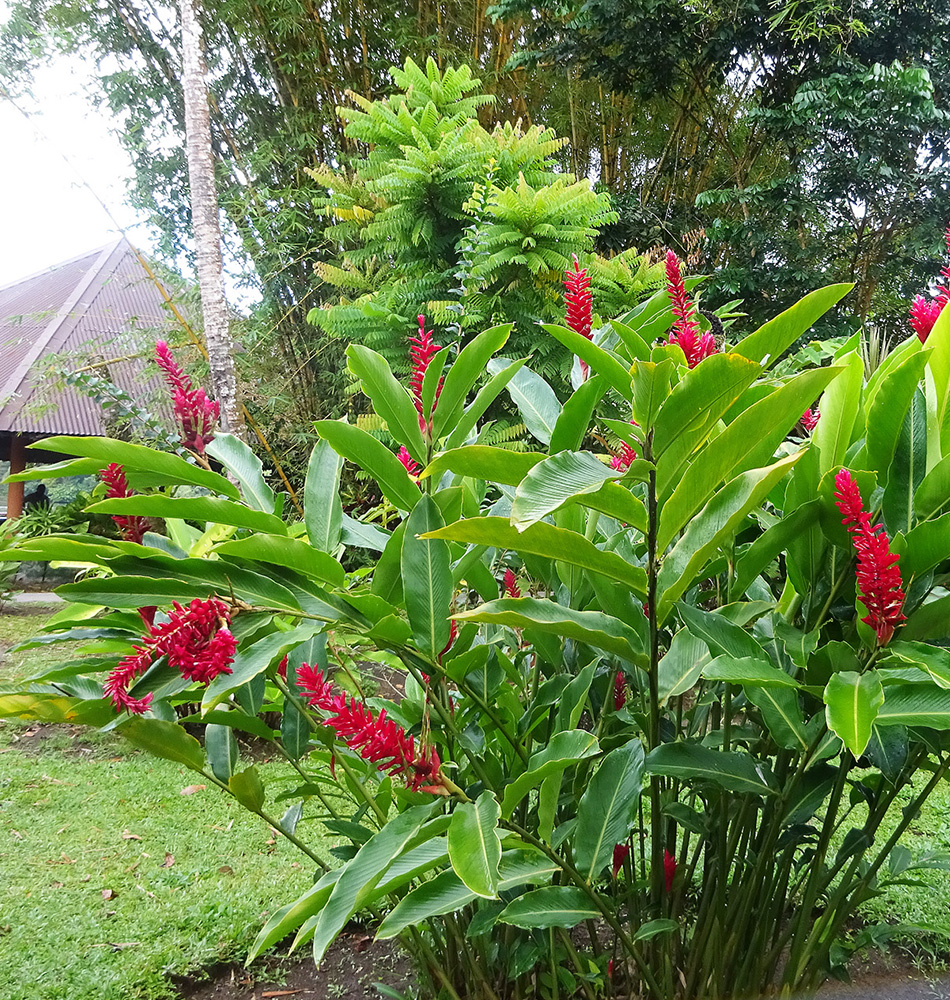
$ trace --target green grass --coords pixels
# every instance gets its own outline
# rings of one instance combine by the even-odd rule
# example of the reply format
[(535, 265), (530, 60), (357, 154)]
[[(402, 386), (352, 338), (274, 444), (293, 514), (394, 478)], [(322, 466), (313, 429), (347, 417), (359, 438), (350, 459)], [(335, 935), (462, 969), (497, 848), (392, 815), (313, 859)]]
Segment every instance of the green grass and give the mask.
[[(312, 880), (312, 866), (294, 848), (213, 786), (182, 796), (182, 789), (202, 782), (201, 777), (183, 767), (133, 751), (118, 736), (62, 727), (35, 727), (0, 720), (0, 997), (39, 1000), (116, 1000), (175, 996), (168, 977), (243, 956), (266, 914), (301, 893)], [(46, 649), (13, 656), (6, 654), (0, 662), (0, 684), (33, 671), (55, 654)], [(36, 630), (44, 615), (0, 615), (0, 643), (6, 644)], [(265, 785), (284, 775), (281, 765), (261, 764)]]

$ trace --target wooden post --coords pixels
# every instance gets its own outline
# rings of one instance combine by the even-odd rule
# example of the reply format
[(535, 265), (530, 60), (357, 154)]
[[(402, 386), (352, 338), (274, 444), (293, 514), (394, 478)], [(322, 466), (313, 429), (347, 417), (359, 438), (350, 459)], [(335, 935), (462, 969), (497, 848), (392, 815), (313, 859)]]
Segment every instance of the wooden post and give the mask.
[[(26, 464), (24, 440), (20, 434), (14, 434), (10, 441), (9, 467), (10, 474), (20, 473), (24, 471)], [(24, 482), (8, 483), (7, 500), (7, 518), (12, 519), (20, 516), (23, 512)]]

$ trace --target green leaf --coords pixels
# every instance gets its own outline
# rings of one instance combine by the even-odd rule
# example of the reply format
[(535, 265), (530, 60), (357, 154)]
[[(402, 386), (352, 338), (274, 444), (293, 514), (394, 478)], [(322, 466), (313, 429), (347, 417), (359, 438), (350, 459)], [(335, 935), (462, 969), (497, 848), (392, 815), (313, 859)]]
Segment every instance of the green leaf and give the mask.
[(765, 366), (771, 365), (823, 315), (852, 290), (854, 284), (843, 283), (826, 286), (809, 293), (791, 307), (769, 321), (744, 339), (732, 350), (736, 353)]
[(3, 479), (4, 483), (24, 482), (64, 477), (81, 476), (98, 473), (104, 466), (103, 461), (95, 458), (76, 458), (48, 464), (32, 466), (19, 473), (11, 474)]
[(714, 655), (728, 654), (734, 657), (744, 657), (763, 658), (763, 650), (751, 633), (717, 612), (708, 612), (685, 603), (679, 603), (677, 607), (684, 622), (693, 634), (704, 641)]
[[(561, 406), (554, 392), (545, 380), (527, 367), (523, 367), (514, 373), (507, 385), (508, 392), (518, 409), (529, 432), (545, 445), (549, 445), (558, 418), (561, 412)], [(488, 371), (493, 375), (497, 375), (512, 363), (508, 358), (493, 358), (488, 365)]]
[(554, 427), (549, 448), (551, 455), (564, 451), (575, 451), (581, 448), (589, 427), (594, 409), (603, 397), (607, 388), (607, 383), (597, 375), (582, 383), (566, 402)]
[(569, 351), (588, 365), (591, 371), (603, 377), (618, 393), (623, 399), (630, 400), (632, 395), (630, 370), (611, 353), (575, 331), (559, 325), (549, 324), (542, 324), (543, 329), (565, 346)]
[(764, 658), (741, 657), (737, 658), (731, 655), (725, 654), (717, 656), (705, 665), (702, 670), (702, 675), (709, 680), (739, 684), (745, 687), (774, 686), (796, 689), (800, 686), (796, 680)]
[(325, 626), (320, 622), (309, 621), (289, 631), (280, 631), (271, 633), (238, 651), (232, 664), (232, 672), (228, 674), (219, 674), (210, 684), (204, 694), (202, 705), (203, 711), (210, 710), (227, 699), (230, 694), (256, 678), (265, 671), (270, 664), (298, 645), (309, 640)]
[(342, 565), (324, 551), (314, 547), (301, 540), (278, 535), (256, 534), (244, 538), (229, 540), (215, 546), (214, 551), (229, 556), (252, 560), (291, 569), (307, 577), (317, 579), (336, 587), (342, 587), (345, 575)]
[(342, 457), (334, 450), (329, 441), (321, 439), (315, 444), (310, 457), (304, 489), (304, 519), (308, 537), (313, 548), (326, 553), (334, 553), (341, 541), (343, 517), (339, 486), (343, 463)]
[[(860, 467), (874, 470), (883, 475), (889, 469), (901, 436), (905, 415), (913, 400), (931, 351), (918, 351), (912, 355), (885, 378), (867, 411), (866, 460)], [(924, 448), (926, 453), (926, 423), (924, 429)]]
[(950, 455), (936, 464), (926, 475), (914, 495), (913, 501), (915, 510), (919, 519), (927, 519), (947, 513), (950, 509)]
[(556, 927), (571, 928), (584, 921), (595, 919), (602, 914), (582, 889), (568, 886), (550, 886), (529, 891), (511, 902), (498, 917), (498, 921), (527, 929)]
[(646, 654), (644, 637), (622, 621), (600, 612), (588, 611), (574, 611), (553, 601), (525, 597), (521, 598), (504, 598), (486, 603), (471, 611), (459, 613), (453, 617), (459, 620), (491, 623), (517, 628), (534, 629), (587, 644), (625, 659), (643, 664)]
[(531, 789), (537, 786), (549, 775), (562, 771), (571, 765), (599, 753), (598, 741), (594, 735), (581, 730), (569, 730), (555, 734), (545, 748), (532, 755), (525, 771), (506, 786), (502, 806), (502, 815), (507, 820), (517, 805)]
[(845, 366), (824, 392), (819, 403), (821, 418), (811, 438), (819, 454), (819, 477), (841, 465), (850, 442), (860, 407), (864, 368), (860, 355), (855, 351), (841, 359)]
[(684, 693), (692, 688), (699, 679), (704, 668), (712, 658), (703, 641), (692, 634), (689, 629), (682, 628), (674, 636), (667, 652), (659, 661), (657, 673), (658, 699), (661, 706), (666, 705), (670, 698)]
[(418, 833), (431, 812), (432, 806), (414, 806), (393, 818), (361, 848), (354, 858), (345, 866), (326, 903), (318, 913), (313, 932), (313, 950), (314, 960), (318, 965), (329, 946), (359, 907), (362, 899), (369, 895), (392, 863)]
[(217, 459), (224, 467), (239, 483), (245, 502), (254, 509), (270, 514), (275, 513), (276, 501), (274, 492), (264, 479), (262, 462), (245, 443), (230, 433), (216, 433), (212, 441), (207, 444), (206, 451), (213, 458)]
[(255, 764), (243, 771), (232, 775), (228, 781), (228, 787), (231, 793), (243, 807), (252, 812), (259, 813), (263, 807), (265, 800), (264, 787)]
[(905, 584), (913, 578), (922, 576), (945, 560), (950, 556), (950, 512), (934, 519), (921, 522), (908, 532), (905, 539), (904, 550), (900, 557), (899, 567)]
[(936, 407), (928, 414), (929, 428), (929, 437), (934, 445), (933, 452), (942, 456), (950, 453), (950, 382), (950, 310), (943, 309), (927, 338), (927, 347), (932, 350), (928, 363), (928, 367), (933, 383)]
[(597, 492), (609, 481), (621, 478), (624, 473), (611, 469), (589, 452), (563, 451), (533, 466), (518, 486), (512, 506), (510, 521), (520, 532), (580, 496)]
[(112, 463), (122, 464), (128, 470), (143, 471), (162, 478), (168, 483), (199, 486), (237, 501), (241, 500), (240, 490), (223, 476), (201, 468), (176, 455), (158, 451), (153, 448), (104, 437), (87, 437), (53, 436), (28, 447), (42, 446), (43, 450), (97, 459), (101, 469)]
[(501, 846), (496, 831), (501, 813), (500, 807), (493, 793), (485, 790), (474, 803), (463, 803), (454, 810), (448, 832), (448, 853), (454, 870), (468, 888), (478, 896), (489, 898), (496, 898), (499, 878), (498, 868), (501, 857)]
[[(587, 665), (569, 682), (560, 695), (555, 725), (558, 730), (564, 730), (573, 729), (577, 726), (587, 701), (591, 684), (598, 665), (596, 661)], [(557, 796), (552, 795), (556, 803)]]
[(912, 727), (921, 727), (943, 730), (950, 729), (950, 690), (916, 684), (912, 685), (888, 685), (883, 704), (876, 718), (876, 726), (889, 726), (898, 725)]
[(474, 337), (461, 351), (446, 375), (433, 417), (433, 437), (437, 440), (449, 429), (455, 427), (459, 420), (466, 397), (475, 384), (488, 361), (506, 343), (514, 324), (504, 324), (486, 330)]
[(683, 475), (675, 484), (671, 496), (663, 503), (657, 543), (662, 552), (721, 484), (746, 470), (769, 462), (778, 447), (800, 418), (802, 414), (837, 373), (837, 369), (826, 368), (803, 373), (746, 409), (690, 461)]
[(438, 538), (437, 532), (445, 526), (438, 506), (430, 496), (424, 494), (410, 514), (402, 544), (401, 569), (407, 615), (417, 649), (435, 661), (448, 643), (450, 629), (449, 614), (453, 591), (453, 585), (448, 546)]
[(772, 489), (800, 459), (802, 452), (783, 459), (764, 469), (751, 470), (735, 478), (712, 497), (700, 513), (692, 519), (684, 534), (664, 560), (658, 578), (658, 591), (661, 595), (657, 606), (657, 621), (662, 625), (674, 604), (692, 584), (696, 576), (720, 547), (730, 542), (743, 524), (748, 513), (762, 502)]
[(338, 869), (327, 873), (314, 885), (310, 887), (296, 900), (280, 908), (269, 918), (251, 946), (246, 962), (248, 966), (262, 953), (281, 940), (320, 910), (325, 905), (333, 887), (342, 872)]
[(109, 499), (90, 505), (89, 512), (116, 515), (138, 515), (148, 517), (175, 518), (216, 523), (286, 536), (287, 528), (283, 521), (278, 517), (229, 500), (211, 497), (180, 498), (163, 495), (135, 495), (130, 497)]
[(747, 699), (759, 709), (766, 727), (778, 746), (802, 752), (807, 751), (816, 735), (807, 728), (803, 718), (797, 692), (787, 687), (769, 685), (764, 686), (750, 685), (744, 689)]
[(884, 702), (884, 693), (879, 674), (873, 671), (862, 674), (852, 671), (838, 671), (832, 675), (825, 688), (823, 697), (826, 707), (826, 719), (828, 727), (838, 736), (856, 758), (862, 755), (870, 739), (873, 725)]
[(187, 602), (195, 598), (204, 599), (208, 597), (208, 585), (201, 580), (187, 581), (123, 575), (111, 578), (88, 578), (74, 584), (69, 584), (56, 588), (56, 593), (68, 601), (119, 608), (137, 608), (152, 605), (164, 605), (176, 600)]
[[(644, 360), (650, 358), (650, 346), (638, 330), (618, 320), (611, 320), (610, 325), (625, 346), (628, 356), (633, 360)], [(665, 302), (666, 312), (672, 321), (672, 314), (669, 308), (669, 300), (667, 295)], [(665, 291), (658, 294), (666, 296)]]
[[(891, 537), (900, 532), (907, 534), (916, 521), (913, 500), (917, 489), (922, 483), (925, 474), (927, 459), (927, 420), (925, 395), (917, 388), (904, 415), (896, 448), (888, 473), (883, 499), (882, 511), (886, 528)], [(885, 395), (885, 387), (879, 398)]]
[(710, 781), (728, 790), (744, 794), (768, 795), (775, 794), (774, 782), (770, 771), (765, 763), (743, 752), (714, 750), (695, 743), (677, 742), (659, 745), (646, 756), (645, 768), (648, 773), (674, 777), (689, 781)]
[(193, 770), (204, 773), (205, 755), (199, 742), (176, 724), (162, 720), (138, 716), (123, 724), (120, 731), (133, 745), (154, 755), (184, 765)]
[(643, 747), (636, 739), (608, 754), (587, 786), (579, 802), (576, 827), (573, 836), (575, 866), (588, 882), (594, 883), (605, 867), (610, 863), (614, 846), (626, 839), (636, 820), (637, 808), (640, 796), (644, 759)]
[(764, 532), (736, 560), (735, 577), (731, 592), (733, 597), (739, 597), (745, 593), (754, 581), (787, 546), (817, 520), (819, 505), (817, 499), (798, 507)]
[(418, 486), (409, 476), (405, 468), (394, 454), (373, 436), (359, 428), (341, 421), (322, 420), (314, 422), (314, 427), (323, 439), (327, 441), (338, 454), (353, 462), (373, 477), (388, 500), (401, 510), (408, 511), (414, 507), (420, 495)]
[(652, 427), (662, 405), (670, 394), (672, 379), (676, 371), (676, 366), (670, 358), (658, 363), (647, 361), (634, 361), (631, 367), (632, 387), (632, 404), (634, 418), (643, 429)]
[(540, 521), (520, 533), (503, 517), (479, 517), (462, 520), (431, 533), (431, 537), (440, 538), (513, 550), (523, 554), (551, 557), (555, 555), (562, 562), (598, 573), (624, 584), (641, 596), (646, 595), (646, 575), (644, 569), (632, 565), (615, 553), (602, 551), (581, 535)]
[(458, 475), (509, 485), (518, 485), (533, 467), (545, 458), (544, 454), (516, 452), (506, 449), (483, 445), (470, 445), (444, 452), (437, 456), (420, 475), (420, 480), (432, 476), (440, 478), (445, 471)]
[(474, 401), (466, 408), (446, 440), (445, 444), (446, 448), (455, 448), (462, 444), (473, 431), (478, 421), (491, 404), (526, 363), (528, 357), (512, 362), (492, 377), (478, 392)]
[(381, 355), (362, 345), (351, 343), (345, 348), (350, 372), (360, 380), (362, 390), (370, 399), (377, 414), (385, 420), (393, 437), (406, 447), (416, 461), (425, 462), (426, 450), (419, 424), (419, 417), (414, 404), (408, 392), (394, 377), (388, 363)]
[(209, 724), (205, 728), (205, 747), (210, 767), (216, 778), (226, 783), (236, 771), (239, 763), (239, 753), (237, 743), (232, 729), (229, 725)]
[(662, 934), (671, 933), (679, 927), (678, 922), (670, 918), (659, 918), (647, 922), (640, 926), (633, 936), (633, 941), (640, 941), (647, 940)]

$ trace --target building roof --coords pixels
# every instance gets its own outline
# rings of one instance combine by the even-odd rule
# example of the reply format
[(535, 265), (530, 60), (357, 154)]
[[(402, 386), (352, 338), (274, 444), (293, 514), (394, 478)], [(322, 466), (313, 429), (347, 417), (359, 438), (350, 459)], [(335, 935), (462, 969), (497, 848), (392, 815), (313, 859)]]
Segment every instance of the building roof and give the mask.
[[(154, 340), (172, 333), (175, 321), (165, 308), (161, 290), (147, 273), (132, 246), (125, 238), (0, 288), (0, 433), (92, 435), (108, 434), (100, 404), (72, 387), (44, 382), (45, 361), (60, 354), (105, 361), (140, 354), (143, 345), (142, 328), (155, 331)], [(156, 376), (146, 369), (145, 359), (118, 361), (96, 371), (144, 405), (160, 384)]]

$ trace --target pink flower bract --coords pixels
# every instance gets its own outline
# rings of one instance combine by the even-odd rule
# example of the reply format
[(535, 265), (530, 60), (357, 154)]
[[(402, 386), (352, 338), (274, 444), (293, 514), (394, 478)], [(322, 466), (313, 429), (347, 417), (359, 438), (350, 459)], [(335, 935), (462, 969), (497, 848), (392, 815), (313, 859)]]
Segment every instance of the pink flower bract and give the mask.
[(693, 368), (708, 356), (717, 352), (715, 340), (710, 332), (702, 333), (697, 322), (695, 306), (687, 293), (676, 254), (671, 249), (666, 256), (667, 289), (675, 319), (669, 342), (678, 344), (683, 351), (689, 367)]
[(194, 388), (189, 378), (175, 360), (166, 342), (159, 340), (156, 344), (156, 361), (163, 372), (172, 394), (173, 410), (179, 425), (183, 447), (198, 454), (204, 454), (206, 445), (212, 440), (219, 417), (219, 404), (209, 399), (202, 388)]
[[(106, 494), (107, 498), (124, 498), (134, 496), (134, 491), (128, 485), (123, 465), (112, 463), (99, 473), (101, 481), (106, 484), (107, 488)], [(145, 533), (149, 527), (147, 518), (139, 516), (113, 515), (112, 520), (122, 532), (125, 540), (141, 544)]]
[(616, 845), (613, 850), (613, 858), (612, 877), (616, 879), (630, 852), (629, 844), (621, 843)]
[(668, 895), (672, 891), (677, 867), (677, 863), (673, 854), (668, 850), (664, 850), (664, 874), (665, 890)]
[(900, 556), (890, 551), (889, 540), (881, 524), (871, 525), (869, 512), (864, 510), (859, 488), (847, 469), (842, 468), (836, 476), (835, 503), (843, 516), (842, 523), (848, 530), (858, 557), (856, 575), (861, 601), (869, 612), (862, 620), (876, 633), (878, 645), (884, 646), (891, 638), (897, 625), (906, 618), (902, 611), (905, 596), (898, 564)]
[[(565, 322), (568, 327), (588, 340), (592, 339), (592, 296), (590, 290), (590, 280), (586, 268), (580, 268), (577, 256), (572, 254), (574, 268), (566, 270), (564, 279), (566, 312)], [(580, 366), (583, 378), (586, 380), (589, 370), (587, 363), (580, 359)]]
[(947, 299), (942, 296), (932, 300), (928, 300), (919, 295), (914, 298), (910, 310), (910, 323), (921, 342), (925, 343), (946, 303)]
[(617, 670), (614, 680), (614, 708), (618, 711), (624, 707), (627, 698), (626, 689), (626, 679), (622, 670)]
[(416, 337), (409, 337), (412, 369), (410, 380), (410, 392), (419, 417), (420, 427), (424, 433), (431, 431), (431, 417), (435, 410), (442, 389), (443, 381), (441, 377), (437, 386), (430, 413), (424, 413), (422, 390), (426, 372), (432, 359), (443, 347), (433, 342), (432, 332), (425, 329), (425, 316), (418, 315), (419, 332)]
[(807, 433), (812, 433), (816, 428), (820, 418), (820, 412), (817, 408), (813, 410), (811, 409), (806, 410), (800, 419), (801, 424)]
[(522, 597), (521, 592), (518, 586), (515, 574), (511, 568), (507, 568), (505, 572), (503, 582), (505, 597), (516, 599)]

